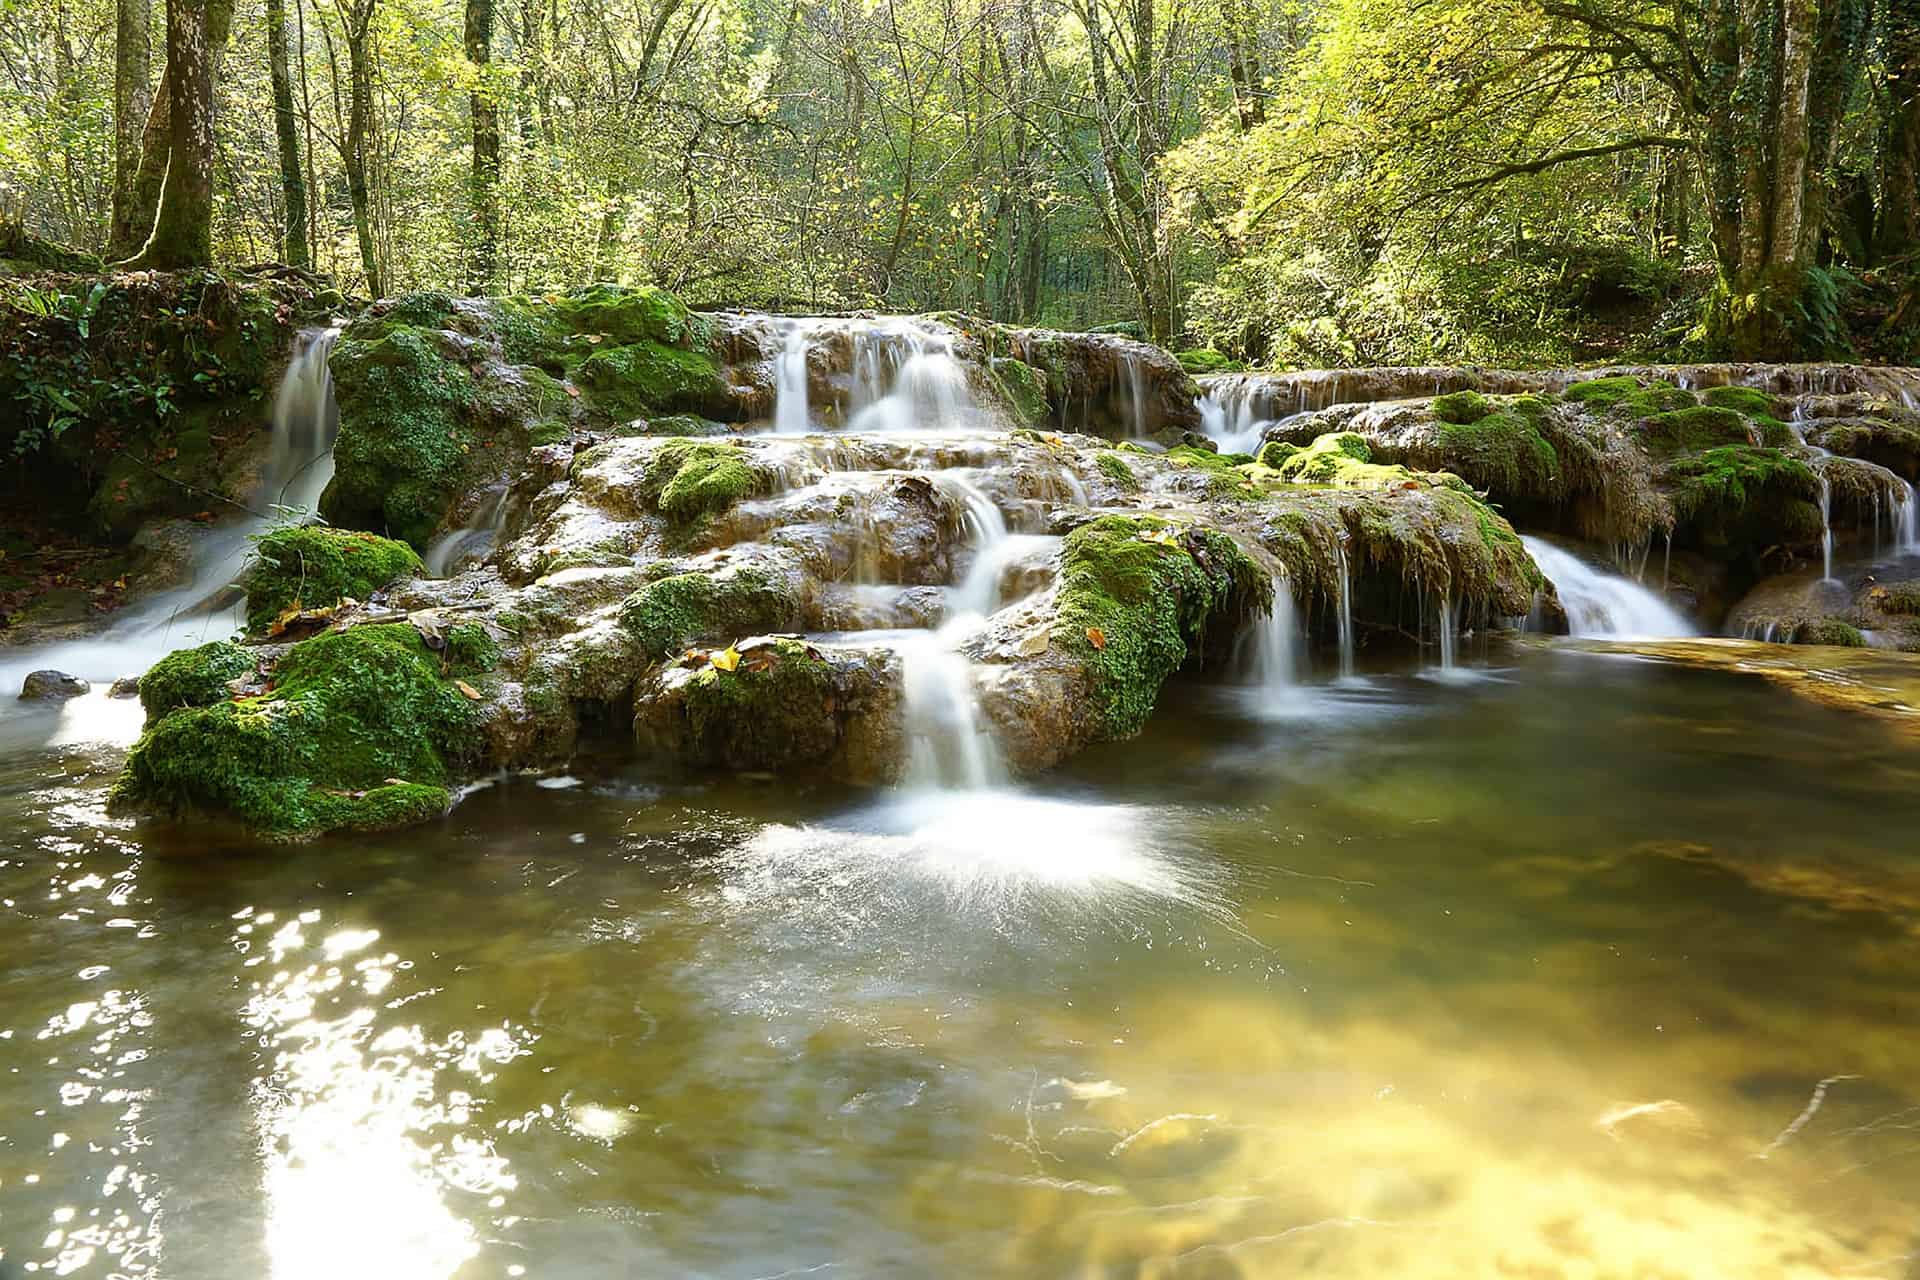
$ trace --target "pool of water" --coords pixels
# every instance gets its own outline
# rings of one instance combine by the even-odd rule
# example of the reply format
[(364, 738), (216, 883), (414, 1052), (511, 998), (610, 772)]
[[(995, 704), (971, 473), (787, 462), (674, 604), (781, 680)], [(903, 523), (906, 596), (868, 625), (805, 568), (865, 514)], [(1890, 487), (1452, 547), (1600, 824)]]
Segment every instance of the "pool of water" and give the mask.
[(427, 830), (262, 851), (214, 831), (142, 827), (104, 814), (114, 752), (18, 741), (0, 757), (0, 1274), (405, 1278), (670, 1276), (1547, 1276), (1920, 1276), (1920, 754), (1886, 728), (1726, 675), (1546, 648), (1515, 654), (1468, 682), (1388, 674), (1281, 698), (1192, 684), (1176, 691), (1143, 738), (1094, 750), (1031, 791), (879, 797), (730, 778), (670, 782), (639, 771), (491, 785)]

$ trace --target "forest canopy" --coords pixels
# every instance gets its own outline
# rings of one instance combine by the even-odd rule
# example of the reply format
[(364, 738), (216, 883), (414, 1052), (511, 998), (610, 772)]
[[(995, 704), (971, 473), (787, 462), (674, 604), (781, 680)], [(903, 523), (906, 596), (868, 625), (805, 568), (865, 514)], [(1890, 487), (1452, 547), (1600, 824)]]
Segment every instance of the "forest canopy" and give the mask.
[(0, 0), (0, 259), (54, 266), (52, 244), (134, 268), (290, 263), (372, 297), (422, 289), (541, 292), (599, 280), (660, 284), (694, 303), (798, 311), (947, 309), (1068, 327), (1125, 326), (1168, 344), (1271, 365), (1565, 361), (1616, 355), (1913, 358), (1920, 146), (1920, 0), (638, 0)]

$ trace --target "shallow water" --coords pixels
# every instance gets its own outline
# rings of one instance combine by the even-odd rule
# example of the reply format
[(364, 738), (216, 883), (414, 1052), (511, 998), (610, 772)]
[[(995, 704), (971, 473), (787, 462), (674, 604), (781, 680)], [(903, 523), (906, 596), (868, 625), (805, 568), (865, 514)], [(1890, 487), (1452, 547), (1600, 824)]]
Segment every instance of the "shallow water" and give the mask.
[(1178, 690), (1143, 739), (1093, 750), (1035, 792), (876, 798), (721, 778), (700, 786), (627, 776), (491, 786), (427, 831), (252, 852), (207, 832), (136, 828), (101, 811), (112, 756), (16, 748), (0, 769), (0, 1264), (78, 1276), (467, 1277), (713, 1276), (1913, 1276), (1920, 1200), (1920, 757), (1883, 727), (1727, 675), (1548, 649), (1514, 654), (1470, 684), (1378, 673), (1339, 688)]

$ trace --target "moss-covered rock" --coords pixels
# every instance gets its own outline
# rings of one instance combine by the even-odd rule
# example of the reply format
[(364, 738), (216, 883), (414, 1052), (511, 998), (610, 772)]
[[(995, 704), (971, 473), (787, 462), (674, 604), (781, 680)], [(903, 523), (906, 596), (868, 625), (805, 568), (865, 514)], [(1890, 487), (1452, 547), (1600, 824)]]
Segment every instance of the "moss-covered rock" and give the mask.
[(1732, 558), (1749, 557), (1773, 545), (1807, 543), (1820, 537), (1821, 521), (1817, 506), (1818, 482), (1806, 463), (1779, 450), (1737, 445), (1714, 448), (1680, 458), (1668, 466), (1663, 478), (1672, 490), (1675, 509), (1688, 540)]
[(162, 658), (139, 679), (139, 695), (150, 723), (174, 711), (186, 708), (208, 706), (231, 698), (230, 682), (254, 671), (258, 653), (227, 641), (215, 641), (195, 648), (176, 651)]
[(1124, 738), (1138, 732), (1151, 714), (1162, 683), (1203, 645), (1210, 627), (1230, 627), (1270, 606), (1274, 588), (1271, 579), (1228, 535), (1204, 526), (1176, 523), (1151, 516), (1107, 515), (1081, 526), (1067, 537), (1062, 552), (1055, 643), (1083, 655), (1091, 671), (1095, 712), (1105, 738)]
[(1616, 412), (1626, 416), (1640, 417), (1687, 408), (1699, 403), (1691, 392), (1656, 379), (1645, 383), (1630, 375), (1616, 375), (1573, 383), (1564, 390), (1564, 398), (1597, 411)]
[(1451, 418), (1440, 413), (1440, 401), (1449, 397), (1435, 398), (1435, 410), (1442, 423), (1437, 436), (1447, 468), (1474, 484), (1511, 501), (1522, 497), (1550, 501), (1560, 489), (1560, 459), (1553, 445), (1540, 431), (1548, 406), (1534, 396), (1520, 396), (1497, 411), (1491, 403), (1471, 392), (1460, 392), (1455, 397), (1475, 396), (1480, 402), (1479, 408), (1455, 407)]
[(705, 640), (722, 644), (760, 633), (791, 630), (800, 626), (801, 606), (795, 591), (770, 572), (749, 565), (708, 573), (680, 573), (654, 581), (629, 597), (619, 611), (622, 625), (632, 632), (646, 656), (661, 660), (679, 652), (692, 640)]
[(1477, 423), (1493, 412), (1493, 406), (1484, 395), (1472, 389), (1437, 395), (1430, 404), (1436, 418), (1443, 423), (1463, 426)]
[(1176, 359), (1189, 374), (1198, 375), (1227, 372), (1238, 372), (1245, 369), (1245, 364), (1218, 351), (1210, 349), (1190, 349), (1174, 353)]
[(1048, 396), (1048, 378), (1046, 373), (1022, 361), (1011, 358), (995, 358), (990, 366), (1009, 410), (1016, 422), (1023, 426), (1036, 427), (1048, 423), (1052, 417)]
[(677, 439), (659, 448), (651, 458), (637, 491), (642, 501), (679, 525), (695, 526), (746, 497), (770, 488), (771, 478), (756, 467), (747, 451), (737, 444)]
[(1708, 405), (1700, 405), (1646, 416), (1637, 426), (1636, 436), (1649, 453), (1658, 457), (1697, 452), (1729, 445), (1747, 445), (1756, 443), (1757, 432), (1744, 414), (1733, 409)]
[(445, 810), (455, 765), (471, 752), (477, 737), (478, 714), (451, 677), (479, 672), (445, 665), (411, 626), (387, 624), (326, 633), (288, 649), (271, 672), (273, 684), (268, 694), (169, 711), (148, 727), (131, 752), (113, 794), (114, 805), (173, 814), (224, 813), (269, 837), (290, 838), (343, 828), (369, 830), (417, 821)]
[(261, 632), (287, 608), (329, 608), (345, 597), (364, 601), (374, 592), (400, 578), (422, 572), (421, 558), (405, 543), (368, 533), (315, 526), (276, 529), (260, 538), (244, 583), (248, 599), (247, 624), (250, 631)]
[(597, 351), (580, 364), (576, 378), (594, 408), (613, 419), (643, 418), (651, 414), (703, 413), (726, 398), (717, 361), (706, 351), (679, 348), (652, 341), (640, 341)]
[(1822, 645), (1853, 648), (1866, 647), (1866, 641), (1860, 630), (1847, 622), (1832, 618), (1823, 618), (1803, 624), (1795, 633), (1794, 642), (1799, 644)]
[(1138, 491), (1140, 487), (1139, 479), (1125, 458), (1117, 451), (1103, 451), (1096, 457), (1095, 464), (1100, 472), (1124, 491), (1131, 492)]

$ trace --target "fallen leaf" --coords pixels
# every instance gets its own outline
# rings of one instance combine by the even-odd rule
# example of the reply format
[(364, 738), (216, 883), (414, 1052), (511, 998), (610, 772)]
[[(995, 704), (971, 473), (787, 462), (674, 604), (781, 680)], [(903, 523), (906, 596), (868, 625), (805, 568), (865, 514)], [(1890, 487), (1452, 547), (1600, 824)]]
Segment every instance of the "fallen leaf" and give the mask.
[(299, 619), (302, 613), (302, 603), (297, 598), (275, 617), (269, 625), (267, 632), (269, 638), (275, 637), (284, 633), (292, 623)]
[(482, 701), (482, 695), (473, 686), (462, 680), (455, 680), (456, 687), (463, 696), (473, 701)]
[(1177, 539), (1171, 527), (1162, 527), (1149, 531), (1143, 531), (1139, 536), (1142, 541), (1168, 546), (1177, 545)]
[(733, 672), (739, 665), (741, 656), (737, 649), (730, 645), (726, 650), (713, 653), (709, 655), (712, 666), (722, 671)]
[(1091, 626), (1086, 628), (1086, 637), (1096, 650), (1104, 650), (1106, 646), (1106, 638), (1103, 629)]
[(576, 387), (568, 384), (566, 391), (569, 396), (574, 398), (578, 398), (582, 392)]

